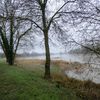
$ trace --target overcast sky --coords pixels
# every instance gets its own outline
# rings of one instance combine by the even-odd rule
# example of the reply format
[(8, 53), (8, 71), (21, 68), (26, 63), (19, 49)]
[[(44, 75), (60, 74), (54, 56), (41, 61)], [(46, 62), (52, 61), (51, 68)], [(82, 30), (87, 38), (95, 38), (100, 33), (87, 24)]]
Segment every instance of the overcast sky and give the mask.
[[(51, 44), (50, 45), (50, 51), (53, 53), (65, 52), (65, 47), (61, 45), (61, 44), (56, 41), (52, 41), (55, 42), (55, 46)], [(50, 0), (51, 2), (49, 4), (49, 9), (54, 12), (56, 12), (56, 10), (60, 8), (63, 4), (64, 2), (61, 1), (63, 0), (57, 0), (60, 2), (56, 3), (58, 2), (54, 2), (54, 0)], [(30, 52), (28, 51), (33, 52), (31, 51), (41, 53), (45, 52), (44, 46), (41, 46), (41, 44), (39, 44), (32, 49), (28, 48), (21, 50), (18, 51), (20, 52), (27, 51)], [(73, 28), (70, 28), (69, 34), (75, 32)], [(100, 3), (100, 0), (91, 0), (94, 2), (98, 4), (99, 4)], [(75, 33), (74, 38), (79, 39), (77, 37), (79, 36), (76, 34)], [(38, 38), (38, 41), (40, 41), (44, 38), (42, 37), (43, 38)], [(66, 47), (68, 48), (67, 51), (71, 50), (70, 49), (70, 47)], [(53, 14), (52, 12), (51, 16)], [(0, 49), (0, 51), (1, 51), (1, 50)], [(98, 2), (99, 2), (99, 3), (98, 3)]]
[[(44, 43), (40, 43), (41, 41), (42, 39), (43, 41), (43, 37), (39, 37), (35, 40), (37, 40), (37, 42), (34, 47), (35, 48), (27, 48), (27, 47), (24, 49), (18, 50), (18, 52), (28, 52), (26, 51), (30, 52), (28, 51), (33, 52), (44, 53), (45, 51), (43, 44)], [(54, 0), (50, 0), (49, 4), (48, 2), (48, 7), (51, 12), (52, 10), (51, 16), (65, 3), (61, 0), (57, 0), (60, 2), (54, 2)], [(65, 47), (59, 43), (54, 39), (53, 38), (53, 43), (55, 43), (55, 44), (54, 46), (51, 42), (50, 45), (50, 52), (55, 53), (65, 52), (65, 51)], [(70, 27), (69, 34), (72, 33), (73, 33), (73, 29), (71, 28)], [(70, 49), (70, 47), (66, 47), (68, 48), (66, 51), (69, 51)], [(76, 35), (75, 37), (77, 37)], [(0, 51), (2, 51), (1, 49)], [(49, 15), (49, 17), (50, 17), (50, 16)], [(38, 44), (38, 42), (39, 42), (39, 43)]]
[[(54, 12), (50, 15), (52, 16), (57, 10), (58, 9), (63, 5), (63, 4), (62, 0), (57, 0), (60, 2), (54, 2), (54, 0), (49, 0), (51, 1), (47, 4), (50, 6), (48, 6), (50, 11)], [(65, 48), (59, 43), (55, 40), (56, 41), (53, 40), (54, 43), (55, 41), (55, 45), (54, 46), (51, 42), (50, 45), (50, 52), (54, 53), (65, 52)], [(39, 44), (36, 46), (35, 47), (32, 51), (39, 52), (37, 53), (41, 53), (45, 52), (44, 46), (42, 45), (41, 47), (41, 44)], [(42, 37), (43, 38), (38, 38), (39, 42), (40, 41), (44, 38)], [(49, 15), (49, 17), (50, 17), (50, 16)], [(42, 42), (42, 44), (43, 44), (43, 43)]]

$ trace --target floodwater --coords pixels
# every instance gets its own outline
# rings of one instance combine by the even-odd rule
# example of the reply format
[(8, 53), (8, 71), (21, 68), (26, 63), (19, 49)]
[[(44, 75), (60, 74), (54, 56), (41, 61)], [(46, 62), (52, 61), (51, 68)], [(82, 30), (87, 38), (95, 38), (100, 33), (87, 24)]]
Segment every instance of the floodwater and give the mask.
[[(70, 77), (81, 80), (90, 80), (96, 83), (100, 83), (100, 58), (98, 58), (94, 55), (92, 56), (88, 54), (89, 55), (81, 54), (53, 54), (55, 55), (51, 55), (51, 59), (54, 60), (62, 60), (72, 62), (78, 62), (84, 64), (84, 63), (88, 63), (89, 64), (85, 67), (79, 70), (75, 69), (71, 70), (65, 70), (65, 74)], [(29, 59), (45, 59), (45, 57), (43, 54), (42, 56), (30, 57), (27, 58)]]
[(63, 55), (59, 55), (58, 57), (53, 56), (53, 60), (55, 57), (55, 59), (59, 59), (64, 60), (71, 62), (77, 62), (85, 64), (86, 62), (87, 66), (85, 66), (85, 67), (78, 70), (76, 69), (70, 70), (66, 70), (65, 73), (67, 76), (77, 79), (82, 80), (90, 80), (98, 84), (100, 84), (100, 58), (98, 58), (98, 57), (94, 55), (91, 55), (87, 54), (89, 55), (81, 54), (61, 54)]
[[(66, 53), (68, 54), (52, 54), (51, 57), (52, 60), (62, 60), (70, 62), (75, 62), (86, 63), (90, 63), (88, 62), (93, 63), (100, 64), (100, 62), (98, 58), (98, 62), (96, 56), (92, 56), (92, 57), (88, 54), (89, 55), (81, 54), (72, 54)], [(24, 58), (26, 59), (45, 59), (45, 56), (43, 55), (39, 56), (29, 57)], [(23, 57), (22, 56), (22, 58), (23, 58)]]
[(92, 56), (88, 54), (89, 55), (77, 54), (64, 54), (66, 55), (61, 55), (57, 58), (64, 60), (72, 62), (77, 62), (85, 64), (83, 63), (85, 63), (88, 65), (86, 66), (85, 67), (78, 70), (76, 69), (70, 70), (66, 70), (65, 73), (67, 76), (77, 79), (82, 80), (90, 80), (98, 84), (100, 84), (100, 58), (96, 57), (98, 56), (92, 55)]

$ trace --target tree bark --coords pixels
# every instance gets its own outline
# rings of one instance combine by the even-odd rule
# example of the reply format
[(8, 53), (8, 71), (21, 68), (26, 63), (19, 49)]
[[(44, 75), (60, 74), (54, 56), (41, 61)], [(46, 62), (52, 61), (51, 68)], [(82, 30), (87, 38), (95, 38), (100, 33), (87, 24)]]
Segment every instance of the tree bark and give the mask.
[(51, 78), (50, 71), (50, 61), (51, 63), (50, 56), (50, 52), (49, 45), (48, 32), (44, 32), (44, 38), (45, 42), (44, 40), (45, 44), (45, 53), (46, 57), (45, 66), (45, 71), (44, 78), (49, 79)]
[(42, 14), (43, 30), (44, 37), (45, 51), (46, 60), (45, 63), (45, 71), (44, 78), (49, 79), (51, 78), (50, 71), (50, 52), (49, 45), (49, 41), (48, 36), (49, 38), (48, 33), (48, 31), (49, 29), (47, 25), (46, 17), (45, 13), (47, 12), (45, 11), (46, 5), (46, 1), (42, 2), (44, 3), (40, 2), (40, 3)]
[[(11, 44), (10, 45), (4, 33), (2, 32), (2, 30), (0, 30), (0, 36), (1, 36), (2, 41), (0, 41), (1, 42), (1, 46), (3, 50), (6, 58), (6, 61), (9, 65), (13, 65), (14, 64), (14, 58), (16, 58), (14, 57), (14, 53), (13, 53), (13, 42), (12, 39), (11, 40), (10, 42)], [(11, 38), (13, 38), (12, 36)], [(12, 42), (12, 43), (11, 43)]]
[(6, 60), (9, 65), (14, 65), (14, 60), (13, 56), (8, 56), (10, 57), (6, 57)]

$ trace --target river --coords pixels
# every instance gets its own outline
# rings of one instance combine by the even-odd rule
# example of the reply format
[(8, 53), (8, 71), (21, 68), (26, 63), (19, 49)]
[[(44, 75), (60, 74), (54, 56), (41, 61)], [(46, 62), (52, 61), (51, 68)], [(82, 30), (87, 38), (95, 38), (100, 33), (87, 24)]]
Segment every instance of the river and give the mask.
[[(94, 55), (92, 55), (92, 58), (90, 54), (86, 55), (87, 54), (73, 54), (67, 53), (65, 54), (51, 54), (51, 59), (54, 60), (62, 60), (70, 62), (74, 62), (85, 63), (89, 63), (100, 64), (100, 57), (99, 59)], [(45, 56), (43, 55), (39, 56), (27, 57), (25, 58), (27, 59), (45, 59)], [(23, 57), (22, 56), (22, 58), (23, 58)]]
[[(77, 72), (77, 70), (73, 69), (75, 70), (65, 70), (65, 74), (70, 77), (71, 77), (81, 80), (90, 80), (96, 83), (100, 83), (100, 58), (98, 58), (94, 55), (91, 56), (89, 53), (88, 55), (82, 54), (72, 54), (66, 53), (68, 54), (52, 54), (51, 57), (52, 60), (62, 60), (70, 62), (78, 62), (84, 64), (89, 63), (88, 66), (85, 67), (81, 69)], [(39, 56), (25, 58), (28, 59), (45, 59), (45, 56), (43, 55)]]

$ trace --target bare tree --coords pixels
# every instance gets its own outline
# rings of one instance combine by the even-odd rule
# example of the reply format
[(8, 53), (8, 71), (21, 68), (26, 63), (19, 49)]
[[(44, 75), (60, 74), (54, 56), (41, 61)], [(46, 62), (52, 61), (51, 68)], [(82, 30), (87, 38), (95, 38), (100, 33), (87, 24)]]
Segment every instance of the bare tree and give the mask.
[(99, 34), (100, 30), (100, 1), (96, 0), (97, 1), (88, 0), (84, 0), (82, 1), (80, 0), (80, 5), (81, 10), (79, 11), (82, 12), (78, 14), (78, 18), (79, 18), (81, 23), (78, 25), (76, 26), (78, 26), (77, 29), (78, 31), (77, 32), (81, 34), (81, 41), (80, 43), (77, 41), (73, 41), (85, 48), (93, 52), (94, 54), (99, 55), (100, 55), (100, 32)]
[[(100, 28), (100, 1), (98, 0), (92, 1), (94, 0), (77, 0), (77, 4), (75, 6), (77, 5), (76, 10), (72, 10), (73, 13), (72, 14), (73, 20), (70, 21), (72, 21), (71, 24), (73, 25), (74, 29), (74, 30), (71, 35), (71, 37), (67, 43), (66, 43), (66, 39), (62, 39), (64, 40), (63, 43), (66, 47), (66, 44), (68, 44), (68, 43), (72, 45), (73, 43), (76, 47), (75, 43), (76, 44), (84, 48), (89, 50), (91, 52), (97, 55), (100, 55), (100, 32), (99, 34)], [(65, 11), (64, 14), (66, 14)], [(65, 36), (64, 38), (66, 38)], [(73, 38), (74, 36), (75, 38)], [(66, 21), (66, 18), (65, 19)], [(75, 36), (76, 34), (76, 37)]]
[(27, 34), (28, 34), (31, 29), (32, 29), (32, 25), (30, 21), (20, 19), (23, 18), (24, 18), (28, 15), (26, 11), (24, 10), (22, 1), (20, 0), (16, 1), (18, 0), (1, 0), (0, 9), (0, 43), (5, 55), (7, 61), (9, 65), (13, 65), (14, 64), (14, 60), (16, 55), (16, 52), (20, 43), (21, 39)]
[[(66, 29), (65, 26), (67, 22), (68, 25), (68, 21), (71, 22), (72, 22), (73, 16), (73, 12), (75, 15), (75, 13), (78, 9), (77, 5), (76, 5), (78, 2), (78, 0), (54, 0), (56, 1), (50, 0), (29, 0), (31, 1), (25, 0), (26, 7), (29, 9), (30, 9), (30, 13), (31, 19), (30, 19), (33, 24), (37, 26), (37, 27), (40, 31), (41, 34), (42, 32), (44, 37), (45, 51), (46, 58), (45, 67), (45, 73), (44, 77), (48, 79), (51, 77), (50, 72), (50, 64), (51, 60), (50, 55), (50, 46), (49, 48), (50, 36), (51, 34), (56, 36), (61, 39), (57, 39), (59, 40), (62, 40), (64, 36), (65, 37), (68, 38), (66, 34), (64, 33)], [(58, 5), (56, 8), (56, 3), (58, 3)], [(52, 5), (54, 2), (54, 8)], [(53, 31), (51, 30), (55, 30), (55, 32)], [(54, 9), (56, 10), (51, 10)]]

